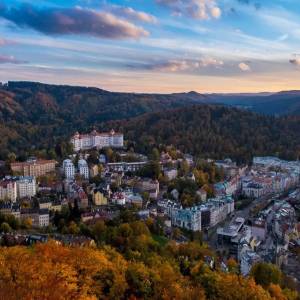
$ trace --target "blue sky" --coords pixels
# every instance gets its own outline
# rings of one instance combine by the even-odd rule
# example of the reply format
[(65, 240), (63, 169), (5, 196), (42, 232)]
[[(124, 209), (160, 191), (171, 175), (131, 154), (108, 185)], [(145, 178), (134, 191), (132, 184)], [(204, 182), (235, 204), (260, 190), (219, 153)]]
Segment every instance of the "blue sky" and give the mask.
[(296, 0), (128, 0), (40, 0), (14, 1), (0, 1), (0, 81), (28, 80), (59, 84), (95, 86), (114, 91), (153, 92), (165, 93), (195, 90), (201, 92), (249, 92), (299, 89), (300, 77), (300, 7)]

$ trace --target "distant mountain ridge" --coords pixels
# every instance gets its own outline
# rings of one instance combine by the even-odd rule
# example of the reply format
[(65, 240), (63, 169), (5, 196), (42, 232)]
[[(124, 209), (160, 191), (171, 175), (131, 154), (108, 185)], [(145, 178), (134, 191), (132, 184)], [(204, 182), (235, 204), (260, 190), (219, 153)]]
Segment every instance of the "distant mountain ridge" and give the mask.
[[(46, 94), (53, 96), (57, 93), (59, 96), (58, 103), (48, 103), (50, 109), (51, 104), (66, 107), (70, 105), (78, 104), (83, 101), (80, 97), (74, 98), (74, 94), (84, 95), (86, 97), (92, 96), (96, 102), (102, 105), (106, 106), (108, 97), (115, 105), (121, 98), (125, 103), (134, 104), (137, 100), (137, 106), (130, 112), (125, 112), (121, 118), (136, 116), (143, 113), (165, 109), (174, 108), (192, 104), (220, 104), (242, 108), (269, 115), (300, 115), (300, 90), (283, 91), (275, 93), (268, 92), (256, 93), (231, 93), (227, 94), (223, 93), (204, 94), (193, 91), (183, 93), (161, 94), (132, 93), (110, 92), (99, 88), (91, 87), (85, 87), (62, 85), (52, 85), (33, 82), (14, 82), (12, 81), (7, 84), (9, 85), (1, 89), (10, 92), (21, 92), (23, 96), (29, 93), (38, 93)], [(42, 102), (48, 101), (45, 99), (41, 99)], [(113, 118), (119, 119), (119, 115)], [(67, 100), (71, 100), (71, 104)], [(103, 98), (100, 101), (99, 97)], [(66, 99), (67, 96), (71, 98)]]
[(280, 91), (282, 92), (274, 93), (267, 92), (259, 93), (241, 93), (233, 94), (235, 93), (225, 94), (199, 94), (195, 92), (176, 94), (177, 98), (179, 95), (187, 97), (191, 100), (213, 104), (220, 104), (242, 108), (251, 110), (255, 112), (264, 114), (269, 115), (300, 115), (300, 91)]

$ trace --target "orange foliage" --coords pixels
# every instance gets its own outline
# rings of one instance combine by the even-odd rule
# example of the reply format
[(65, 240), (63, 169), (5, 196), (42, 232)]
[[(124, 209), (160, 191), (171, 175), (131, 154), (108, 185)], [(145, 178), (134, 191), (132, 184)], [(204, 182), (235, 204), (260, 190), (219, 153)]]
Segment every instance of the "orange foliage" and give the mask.
[[(207, 250), (203, 251), (194, 244), (176, 247), (175, 245), (169, 246), (169, 255), (173, 251), (176, 256), (195, 259), (196, 264), (192, 267), (189, 275), (183, 276), (175, 262), (155, 253), (147, 262), (127, 260), (112, 248), (108, 247), (101, 249), (82, 247), (64, 247), (52, 241), (46, 244), (38, 244), (32, 247), (19, 246), (8, 248), (2, 247), (0, 253), (0, 299), (11, 300), (19, 299), (30, 300), (67, 300), (72, 299), (85, 300), (108, 299), (140, 299), (189, 300), (193, 299), (202, 300), (206, 299), (227, 300), (283, 300), (287, 299), (279, 286), (271, 284), (266, 291), (251, 278), (244, 278), (235, 274), (223, 273), (211, 269), (200, 259)], [(123, 232), (126, 236), (127, 229)], [(231, 265), (235, 266), (233, 260)]]

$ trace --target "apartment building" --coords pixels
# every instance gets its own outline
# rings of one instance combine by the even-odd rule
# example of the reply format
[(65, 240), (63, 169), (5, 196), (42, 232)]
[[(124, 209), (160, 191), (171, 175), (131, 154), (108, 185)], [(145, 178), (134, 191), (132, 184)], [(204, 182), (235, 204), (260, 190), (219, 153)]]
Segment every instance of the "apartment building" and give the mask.
[(63, 161), (63, 168), (64, 174), (66, 179), (74, 179), (75, 175), (75, 167), (73, 163), (70, 159), (67, 159)]
[(162, 206), (166, 214), (171, 218), (171, 222), (173, 226), (175, 226), (193, 231), (200, 231), (204, 228), (208, 228), (213, 227), (222, 222), (234, 211), (234, 202), (233, 198), (226, 196), (227, 197), (222, 197), (210, 199), (205, 204), (191, 207), (189, 208), (183, 208), (177, 203), (170, 201), (166, 203), (159, 204), (159, 206)]
[(17, 196), (17, 185), (15, 181), (14, 180), (5, 178), (6, 179), (1, 180), (0, 183), (0, 200), (8, 200), (12, 202), (16, 202)]
[(78, 162), (78, 168), (79, 174), (85, 178), (85, 179), (89, 179), (89, 168), (86, 160), (82, 159), (81, 158)]
[(55, 171), (55, 167), (57, 162), (54, 160), (40, 160), (35, 158), (31, 158), (24, 162), (17, 162), (11, 163), (11, 169), (15, 175), (28, 176), (33, 176), (37, 177), (42, 176)]
[(31, 176), (26, 176), (22, 177), (17, 177), (15, 178), (17, 186), (17, 195), (19, 199), (27, 197), (33, 197), (35, 196), (37, 191), (36, 186), (36, 181), (35, 177)]
[(21, 209), (21, 215), (20, 213), (21, 219), (22, 220), (31, 219), (33, 228), (34, 227), (45, 227), (49, 225), (49, 210), (47, 209), (34, 209), (28, 208), (30, 209)]

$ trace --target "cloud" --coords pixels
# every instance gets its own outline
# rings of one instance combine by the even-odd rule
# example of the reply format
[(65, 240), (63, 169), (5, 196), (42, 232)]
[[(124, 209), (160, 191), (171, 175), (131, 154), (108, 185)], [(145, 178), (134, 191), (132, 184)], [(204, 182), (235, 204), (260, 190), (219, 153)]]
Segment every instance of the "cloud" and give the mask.
[(16, 44), (16, 42), (14, 42), (14, 41), (2, 38), (0, 38), (0, 46), (4, 46)]
[(213, 18), (218, 19), (221, 15), (221, 9), (217, 4), (215, 0), (156, 0), (157, 3), (163, 6), (170, 8), (172, 11), (173, 15), (182, 16), (182, 15), (194, 18), (195, 19), (207, 20)]
[(170, 60), (166, 62), (163, 62), (151, 65), (149, 68), (150, 69), (158, 71), (167, 72), (175, 72), (194, 71), (198, 69), (209, 67), (220, 67), (224, 65), (223, 61), (212, 58), (202, 58), (204, 59), (196, 60)]
[(25, 61), (19, 60), (14, 57), (15, 56), (10, 56), (0, 55), (0, 64), (4, 64), (8, 63), (13, 64), (22, 64), (27, 62)]
[(12, 8), (2, 7), (0, 10), (0, 16), (10, 21), (19, 27), (26, 27), (34, 29), (45, 34), (53, 35), (72, 34), (97, 36), (95, 37), (114, 39), (137, 38), (148, 36), (150, 34), (141, 27), (137, 26), (130, 22), (119, 18), (111, 13), (95, 11), (90, 9), (77, 7), (71, 8), (49, 8), (39, 9), (28, 4), (24, 4), (17, 8)]
[(240, 63), (239, 63), (238, 67), (240, 67), (238, 68), (244, 72), (251, 71), (251, 66), (250, 68), (249, 64), (242, 62)]
[(140, 11), (134, 10), (133, 8), (129, 7), (123, 7), (115, 5), (108, 7), (109, 11), (112, 13), (121, 17), (125, 17), (126, 19), (134, 21), (138, 21), (148, 23), (157, 23), (157, 21), (156, 17), (150, 14)]

